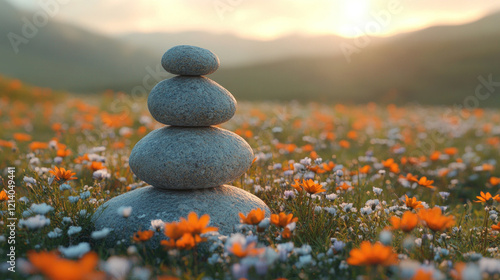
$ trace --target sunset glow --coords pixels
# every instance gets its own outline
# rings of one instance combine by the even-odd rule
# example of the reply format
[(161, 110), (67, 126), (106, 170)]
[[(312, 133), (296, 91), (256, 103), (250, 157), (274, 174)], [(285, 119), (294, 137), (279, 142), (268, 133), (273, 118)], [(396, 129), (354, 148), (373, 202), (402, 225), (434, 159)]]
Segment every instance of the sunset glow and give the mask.
[[(355, 37), (367, 34), (378, 36), (388, 36), (403, 32), (411, 31), (438, 24), (460, 24), (471, 21), (500, 9), (500, 2), (483, 0), (476, 1), (454, 0), (444, 0), (439, 2), (428, 0), (419, 1), (377, 0), (320, 0), (312, 2), (305, 0), (288, 1), (284, 0), (268, 1), (261, 0), (241, 1), (216, 0), (210, 1), (196, 0), (146, 1), (87, 0), (89, 1), (72, 1), (60, 6), (59, 12), (55, 16), (56, 20), (67, 21), (98, 32), (108, 34), (117, 34), (135, 32), (177, 32), (197, 30), (219, 33), (232, 33), (243, 37), (261, 40), (267, 40), (292, 34), (316, 35), (321, 34), (333, 34), (348, 37)], [(42, 9), (38, 1), (30, 0), (7, 0), (20, 8), (33, 12)], [(387, 15), (390, 6), (397, 6), (400, 12), (390, 14), (387, 24), (374, 25), (377, 21), (377, 15)]]

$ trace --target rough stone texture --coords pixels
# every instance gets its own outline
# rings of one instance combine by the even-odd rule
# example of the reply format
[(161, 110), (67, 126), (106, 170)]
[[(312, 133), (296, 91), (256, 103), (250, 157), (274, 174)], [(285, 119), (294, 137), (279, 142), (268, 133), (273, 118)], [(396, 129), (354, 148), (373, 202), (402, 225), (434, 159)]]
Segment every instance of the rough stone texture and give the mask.
[(183, 45), (179, 45), (168, 50), (162, 57), (161, 63), (163, 67), (167, 72), (178, 75), (187, 75), (192, 76), (207, 75), (216, 71), (220, 65), (219, 59), (214, 53), (209, 50), (195, 46)]
[[(139, 230), (146, 230), (150, 228), (151, 220), (160, 219), (166, 222), (178, 221), (180, 217), (186, 217), (190, 211), (194, 211), (199, 215), (210, 214), (210, 226), (218, 227), (221, 234), (228, 235), (235, 232), (234, 226), (240, 222), (238, 214), (240, 212), (247, 214), (250, 210), (258, 208), (265, 209), (267, 218), (270, 214), (269, 209), (261, 199), (235, 186), (223, 185), (215, 188), (188, 191), (174, 190), (162, 190), (149, 186), (125, 193), (110, 200), (98, 208), (93, 217), (97, 231), (105, 227), (114, 229), (108, 236), (107, 241), (111, 247), (119, 240), (124, 239), (125, 243), (129, 243), (133, 233)], [(119, 215), (117, 211), (120, 206), (132, 206), (132, 215), (126, 218)], [(152, 239), (154, 247), (158, 246), (159, 238)]]
[(177, 76), (173, 78), (161, 81), (152, 90), (148, 98), (148, 108), (152, 116), (159, 122), (167, 125), (184, 126), (207, 126), (220, 124), (227, 121), (232, 118), (236, 110), (236, 101), (230, 92), (212, 80), (204, 77)]
[(132, 150), (129, 162), (130, 167), (134, 174), (142, 180), (155, 187), (165, 189), (194, 189), (215, 187), (236, 180), (249, 168), (254, 157), (251, 147), (239, 136), (229, 131), (214, 127), (179, 127), (172, 126), (160, 128), (151, 132), (139, 141)]

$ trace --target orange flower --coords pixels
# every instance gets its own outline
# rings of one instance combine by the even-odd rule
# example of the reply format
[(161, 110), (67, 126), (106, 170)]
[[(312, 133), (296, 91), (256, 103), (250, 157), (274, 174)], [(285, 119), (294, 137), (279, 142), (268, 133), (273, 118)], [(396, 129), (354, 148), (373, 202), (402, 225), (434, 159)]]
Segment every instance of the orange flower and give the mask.
[(253, 242), (249, 244), (244, 249), (243, 247), (240, 243), (236, 242), (234, 243), (233, 243), (231, 248), (228, 249), (232, 254), (240, 258), (243, 258), (247, 256), (256, 256), (261, 254), (266, 250), (263, 248), (258, 248), (260, 249), (255, 248), (257, 242)]
[(323, 169), (319, 166), (311, 166), (307, 168), (309, 169), (309, 170), (315, 173), (320, 174), (324, 173), (327, 171)]
[(482, 170), (485, 171), (492, 171), (494, 170), (494, 166), (490, 164), (486, 164), (486, 163), (482, 165)]
[(287, 227), (285, 227), (283, 231), (281, 233), (282, 238), (286, 239), (290, 239), (292, 237), (292, 233), (290, 229)]
[(479, 199), (473, 202), (483, 203), (487, 202), (491, 199), (493, 198), (491, 194), (488, 192), (485, 193), (481, 191), (480, 194), (480, 196), (476, 196), (476, 198)]
[(436, 232), (439, 231), (443, 231), (449, 228), (455, 224), (454, 217), (452, 216), (446, 216), (442, 215), (442, 211), (440, 207), (435, 207), (431, 209), (422, 209), (417, 213), (420, 219), (426, 227)]
[(76, 163), (83, 163), (85, 161), (90, 161), (89, 156), (88, 158), (88, 154), (83, 154), (85, 155), (79, 156), (73, 161)]
[(134, 234), (133, 239), (136, 242), (144, 242), (149, 240), (153, 237), (154, 233), (154, 231), (150, 230), (146, 230), (144, 231), (139, 231)]
[(459, 262), (455, 264), (454, 269), (453, 268), (450, 272), (450, 274), (454, 280), (461, 280), (462, 278), (462, 273), (465, 268), (466, 268), (467, 264), (463, 262)]
[(441, 152), (437, 151), (435, 151), (431, 154), (430, 159), (431, 161), (435, 161), (439, 160), (440, 156), (441, 156)]
[(433, 280), (433, 273), (434, 272), (423, 269), (418, 269), (417, 271), (411, 279), (412, 280)]
[(54, 175), (57, 181), (67, 181), (77, 179), (77, 177), (74, 177), (72, 176), (77, 174), (75, 173), (70, 170), (66, 170), (63, 168), (54, 167), (54, 170), (50, 170), (49, 172)]
[(336, 166), (335, 163), (334, 163), (330, 161), (330, 163), (329, 161), (327, 165), (327, 163), (323, 163), (322, 165), (322, 169), (326, 171), (332, 171), (335, 167)]
[(0, 138), (0, 147), (12, 148), (14, 147), (14, 143), (10, 141), (1, 140)]
[(496, 177), (491, 177), (489, 181), (491, 185), (496, 186), (500, 184), (500, 178)]
[(166, 223), (165, 225), (164, 234), (172, 240), (176, 240), (180, 238), (186, 233), (188, 232), (187, 228), (185, 223), (179, 222), (174, 222), (170, 223)]
[(401, 218), (400, 218), (396, 216), (391, 216), (390, 221), (392, 225), (392, 229), (396, 230), (399, 229), (407, 233), (410, 232), (417, 226), (418, 222), (418, 215), (413, 213), (410, 211), (406, 211)]
[(159, 276), (158, 275), (157, 280), (180, 280), (180, 278), (173, 276)]
[(71, 151), (68, 149), (59, 149), (57, 152), (57, 156), (60, 157), (65, 157), (71, 155)]
[(52, 124), (51, 128), (56, 132), (58, 132), (62, 131), (62, 124), (60, 123), (56, 123)]
[(409, 172), (406, 176), (406, 180), (410, 182), (417, 182), (419, 181), (417, 176), (413, 175), (410, 173)]
[(204, 233), (219, 230), (215, 227), (207, 227), (210, 220), (210, 215), (206, 214), (198, 218), (198, 215), (194, 212), (189, 212), (187, 219), (181, 217), (179, 222), (166, 223), (164, 233), (170, 240), (163, 240), (159, 243), (164, 246), (168, 248), (173, 248), (184, 249), (188, 250), (193, 248), (196, 244), (206, 241), (206, 239), (199, 236)]
[(32, 138), (31, 135), (24, 133), (15, 133), (14, 132), (13, 137), (16, 141), (22, 142), (31, 141)]
[(265, 211), (261, 209), (253, 209), (248, 213), (246, 217), (245, 216), (244, 214), (240, 212), (239, 214), (240, 218), (240, 222), (246, 224), (252, 225), (256, 225), (258, 224), (264, 219), (265, 215)]
[(418, 182), (419, 185), (432, 189), (435, 189), (436, 187), (431, 185), (434, 183), (434, 180), (428, 180), (427, 177), (423, 176), (425, 177), (421, 177)]
[(351, 139), (352, 140), (356, 140), (358, 136), (356, 131), (352, 131), (352, 130), (347, 133), (347, 138)]
[(336, 187), (336, 190), (347, 191), (354, 188), (354, 187), (350, 185), (345, 182), (343, 182), (343, 184), (339, 186)]
[(458, 149), (454, 147), (452, 147), (444, 149), (444, 153), (451, 156), (456, 155), (458, 153)]
[(341, 140), (339, 143), (340, 147), (346, 149), (348, 149), (350, 147), (350, 143), (349, 142), (345, 140)]
[(302, 180), (301, 184), (300, 182), (299, 184), (299, 180), (296, 179), (294, 184), (291, 186), (294, 187), (298, 192), (302, 192), (300, 191), (304, 190), (310, 194), (314, 194), (326, 191), (321, 184), (319, 184), (315, 183), (312, 179), (307, 180)]
[(173, 276), (159, 276), (158, 275), (157, 280), (180, 280), (180, 278)]
[(186, 230), (190, 233), (196, 235), (200, 235), (204, 233), (216, 231), (219, 229), (216, 227), (207, 227), (210, 221), (210, 217), (208, 214), (202, 215), (199, 219), (198, 216), (195, 212), (190, 212), (188, 215), (187, 220), (183, 218), (180, 219), (181, 223), (185, 223)]
[(288, 224), (299, 221), (297, 217), (293, 218), (293, 214), (288, 214), (288, 215), (283, 212), (282, 212), (278, 214), (272, 214), (271, 217), (271, 223), (277, 226), (282, 227), (286, 227)]
[(0, 193), (0, 201), (6, 201), (8, 200), (8, 196), (5, 190), (2, 190)]
[(368, 174), (370, 172), (371, 168), (369, 165), (366, 165), (362, 167), (359, 170), (359, 172), (362, 174)]
[(88, 253), (79, 260), (75, 261), (62, 258), (55, 252), (39, 252), (30, 251), (27, 255), (29, 260), (34, 267), (49, 279), (54, 280), (70, 280), (91, 279), (95, 279), (90, 275), (95, 274), (93, 272), (99, 260), (97, 254), (93, 252)]
[(409, 198), (406, 194), (405, 196), (405, 202), (406, 206), (410, 208), (415, 209), (423, 208), (422, 202), (417, 200), (415, 197), (411, 198)]
[(198, 243), (202, 240), (198, 240), (198, 242), (195, 237), (192, 236), (194, 235), (187, 233), (185, 233), (182, 237), (175, 242), (175, 245), (178, 249), (189, 250), (195, 247), (197, 243)]
[(382, 165), (386, 168), (388, 168), (393, 164), (395, 163), (393, 158), (388, 158), (390, 159), (384, 160), (382, 161)]
[(389, 171), (395, 174), (399, 174), (400, 173), (400, 169), (398, 164), (397, 163), (394, 163), (389, 167)]
[(492, 225), (492, 229), (498, 231), (500, 231), (500, 222), (496, 225)]
[(97, 162), (93, 161), (89, 166), (89, 168), (93, 171), (102, 170), (100, 169), (105, 169), (104, 164), (103, 166), (102, 162)]
[(398, 255), (392, 251), (392, 247), (388, 246), (385, 246), (378, 242), (372, 245), (369, 241), (363, 241), (359, 249), (352, 249), (350, 252), (350, 257), (346, 260), (349, 265), (361, 266), (374, 265), (379, 265), (388, 266), (396, 264), (398, 261)]

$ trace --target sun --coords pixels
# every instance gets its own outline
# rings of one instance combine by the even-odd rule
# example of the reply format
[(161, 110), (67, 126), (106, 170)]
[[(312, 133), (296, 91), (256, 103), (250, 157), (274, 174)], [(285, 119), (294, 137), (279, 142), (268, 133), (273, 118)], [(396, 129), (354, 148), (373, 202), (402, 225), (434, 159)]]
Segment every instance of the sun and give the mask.
[(347, 19), (356, 20), (354, 21), (361, 20), (366, 19), (366, 18), (369, 13), (369, 9), (370, 5), (368, 0), (344, 0), (342, 6), (342, 13)]
[(361, 35), (359, 30), (361, 30), (365, 26), (367, 22), (373, 20), (370, 14), (370, 9), (371, 9), (369, 0), (343, 0), (335, 6), (336, 11), (335, 11), (338, 16), (337, 21), (336, 28), (336, 32), (340, 35), (346, 37), (356, 37)]

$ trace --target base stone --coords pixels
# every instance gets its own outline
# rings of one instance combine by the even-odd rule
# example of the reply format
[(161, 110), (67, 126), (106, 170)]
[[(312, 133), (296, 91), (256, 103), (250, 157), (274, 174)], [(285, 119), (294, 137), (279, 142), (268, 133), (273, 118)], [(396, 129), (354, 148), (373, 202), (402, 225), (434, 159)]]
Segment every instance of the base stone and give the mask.
[[(130, 245), (133, 234), (139, 230), (149, 230), (152, 220), (160, 219), (165, 222), (178, 221), (180, 217), (187, 217), (189, 212), (194, 211), (200, 216), (204, 214), (210, 214), (210, 226), (219, 227), (219, 234), (228, 235), (235, 232), (235, 225), (240, 223), (239, 212), (246, 214), (253, 209), (260, 208), (265, 210), (267, 218), (270, 214), (270, 210), (262, 200), (248, 192), (236, 187), (228, 185), (223, 185), (215, 188), (192, 190), (170, 190), (158, 189), (151, 186), (140, 188), (115, 197), (108, 201), (98, 208), (93, 217), (96, 231), (105, 228), (110, 228), (114, 230), (106, 238), (106, 243), (110, 246), (114, 246), (118, 240)], [(132, 213), (127, 219), (117, 212), (121, 206), (132, 207)], [(155, 238), (151, 240), (151, 247), (157, 247), (159, 243), (159, 238)], [(165, 240), (165, 235), (161, 232), (160, 236)]]

